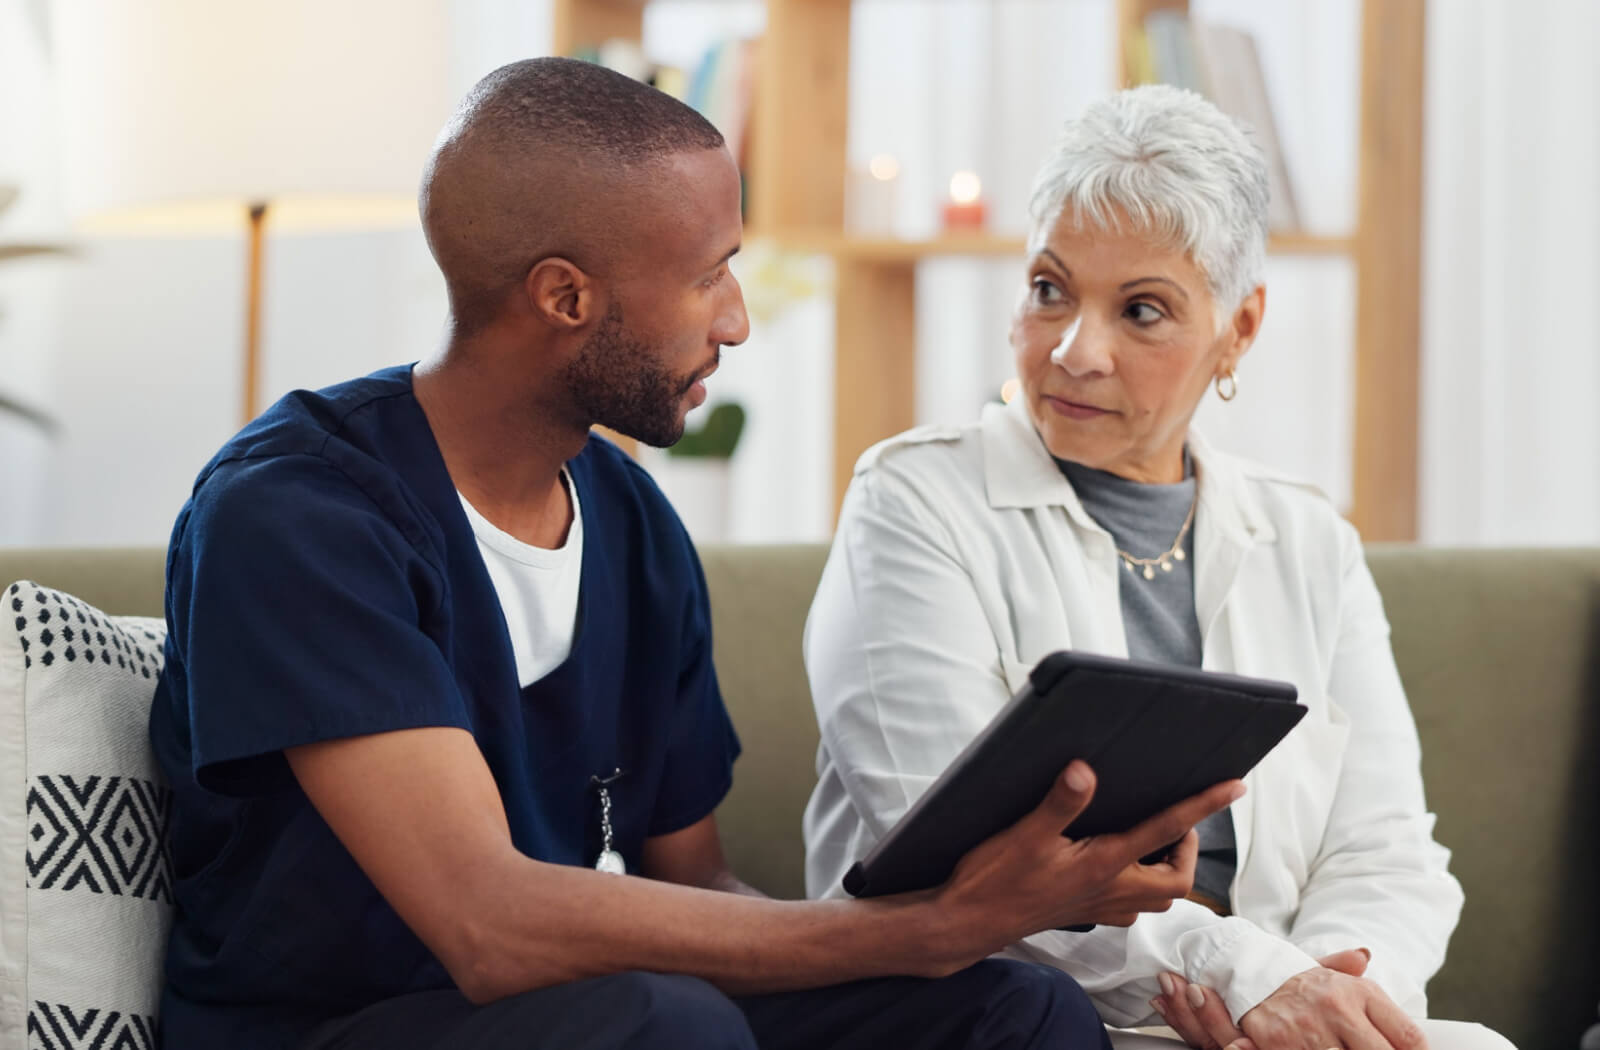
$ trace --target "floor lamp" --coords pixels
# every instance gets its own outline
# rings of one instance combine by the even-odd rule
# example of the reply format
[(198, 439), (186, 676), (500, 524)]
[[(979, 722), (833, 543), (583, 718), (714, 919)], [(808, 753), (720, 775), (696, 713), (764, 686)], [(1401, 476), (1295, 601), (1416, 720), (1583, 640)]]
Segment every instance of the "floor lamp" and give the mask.
[(247, 230), (247, 253), (241, 407), (246, 422), (260, 410), (263, 254), (269, 224), (275, 233), (408, 227), (416, 225), (415, 191), (424, 159), (450, 108), (448, 6), (445, 0), (227, 0), (140, 0), (138, 4), (56, 0), (54, 7), (63, 179), (67, 207), (85, 234), (208, 235)]

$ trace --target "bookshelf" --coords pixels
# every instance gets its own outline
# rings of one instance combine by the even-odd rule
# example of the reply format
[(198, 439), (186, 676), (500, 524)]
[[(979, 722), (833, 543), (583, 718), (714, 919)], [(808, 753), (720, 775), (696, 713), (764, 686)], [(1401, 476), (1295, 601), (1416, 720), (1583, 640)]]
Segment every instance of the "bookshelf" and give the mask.
[[(1352, 501), (1350, 516), (1366, 540), (1413, 541), (1417, 535), (1423, 103), (1424, 0), (1363, 0), (1361, 7), (1359, 145), (1356, 228), (1346, 236), (1274, 235), (1268, 245), (1273, 254), (1325, 254), (1349, 258), (1355, 271), (1356, 299), (1353, 400)], [(1117, 0), (1117, 62), (1123, 84), (1130, 82), (1127, 42), (1150, 14), (1161, 11), (1189, 14), (1189, 0)]]
[[(937, 257), (1022, 257), (1023, 239), (976, 232), (917, 241), (849, 236), (843, 231), (851, 0), (765, 0), (767, 17), (751, 131), (747, 237), (771, 236), (786, 248), (830, 255), (835, 263), (835, 348), (834, 499), (836, 508), (861, 450), (915, 424), (915, 271), (920, 261)], [(1417, 367), (1419, 330), (1423, 0), (1363, 0), (1358, 227), (1347, 236), (1275, 235), (1268, 246), (1273, 253), (1349, 257), (1357, 268), (1354, 518), (1366, 539), (1414, 539), (1417, 497)], [(613, 38), (641, 39), (644, 0), (554, 0), (554, 49), (560, 55)], [(1117, 0), (1118, 68), (1125, 74), (1125, 35), (1155, 9), (1188, 12), (1188, 0)]]

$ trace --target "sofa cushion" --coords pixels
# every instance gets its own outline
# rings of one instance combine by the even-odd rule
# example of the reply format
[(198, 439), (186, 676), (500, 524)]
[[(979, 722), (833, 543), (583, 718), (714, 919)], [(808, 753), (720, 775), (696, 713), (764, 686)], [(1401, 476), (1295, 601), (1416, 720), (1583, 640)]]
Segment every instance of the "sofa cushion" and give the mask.
[(804, 898), (804, 845), (800, 818), (816, 780), (816, 758), (819, 735), (801, 648), (804, 625), (828, 550), (822, 545), (785, 546), (713, 546), (700, 548), (712, 608), (714, 657), (720, 685), (744, 751), (735, 766), (732, 790), (716, 814), (726, 858), (741, 879), (771, 895), (784, 898)]
[(171, 802), (147, 743), (146, 719), (163, 658), (164, 624), (156, 619), (108, 616), (72, 596), (21, 581), (4, 590), (6, 628), (0, 631), (0, 1048), (154, 1047), (162, 958), (172, 910), (171, 867), (166, 835)]
[(1443, 968), (1427, 989), (1434, 1014), (1483, 1022), (1524, 1048), (1573, 1048), (1592, 1020), (1600, 981), (1600, 899), (1595, 892), (1600, 860), (1600, 766), (1594, 759), (1600, 736), (1600, 550), (1427, 550), (1398, 546), (1369, 548), (1368, 559), (1392, 624), (1394, 650), (1422, 741), (1422, 766), (1430, 808), (1439, 814), (1435, 837), (1453, 852), (1451, 869), (1465, 891), (1465, 905)]

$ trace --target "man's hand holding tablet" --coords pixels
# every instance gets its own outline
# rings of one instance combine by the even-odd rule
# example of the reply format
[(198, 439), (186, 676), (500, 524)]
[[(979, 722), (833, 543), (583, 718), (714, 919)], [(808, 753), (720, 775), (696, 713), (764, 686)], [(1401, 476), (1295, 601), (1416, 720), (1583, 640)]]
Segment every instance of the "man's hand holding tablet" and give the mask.
[[(995, 949), (1042, 930), (1082, 924), (1131, 925), (1140, 913), (1164, 911), (1191, 889), (1197, 852), (1194, 825), (1240, 798), (1246, 789), (1240, 780), (1225, 781), (1171, 807), (1124, 832), (1071, 840), (1060, 833), (1088, 807), (1097, 779), (1087, 763), (1075, 761), (1062, 772), (1041, 804), (1011, 827), (981, 843), (962, 858), (950, 879), (934, 893), (953, 925), (948, 942), (956, 945), (991, 939)], [(1164, 860), (1143, 865), (1139, 859), (1177, 843)], [(953, 964), (953, 969), (972, 961), (965, 958)]]

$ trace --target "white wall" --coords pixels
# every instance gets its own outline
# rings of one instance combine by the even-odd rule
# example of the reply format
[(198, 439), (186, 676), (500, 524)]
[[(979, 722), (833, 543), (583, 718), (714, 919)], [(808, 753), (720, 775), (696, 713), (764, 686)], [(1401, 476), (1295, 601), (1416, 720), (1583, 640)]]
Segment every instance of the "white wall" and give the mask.
[(1422, 529), (1440, 543), (1596, 544), (1600, 535), (1600, 328), (1593, 305), (1600, 278), (1600, 76), (1600, 8), (1590, 0), (1458, 0), (1430, 5), (1427, 73), (1426, 235), (1424, 244)]
[[(1425, 538), (1496, 542), (1600, 539), (1595, 326), (1582, 318), (1594, 274), (1595, 10), (1584, 0), (1528, 0), (1545, 14), (1516, 19), (1496, 0), (1432, 5), (1424, 521)], [(0, 389), (38, 396), (66, 425), (53, 442), (0, 429), (0, 543), (161, 543), (197, 469), (236, 426), (242, 322), (243, 237), (86, 241), (75, 260), (0, 266)], [(874, 0), (857, 4), (853, 27), (850, 157), (894, 152), (903, 168), (898, 225), (908, 236), (932, 231), (948, 173), (965, 166), (982, 172), (995, 229), (1022, 233), (1027, 184), (1057, 125), (1112, 80), (1112, 0)], [(332, 381), (424, 354), (439, 335), (444, 303), (439, 281), (416, 233), (272, 236), (267, 253), (265, 394)], [(1215, 441), (1307, 476), (1344, 501), (1349, 491), (1352, 274), (1340, 260), (1273, 259), (1266, 326), (1242, 373), (1239, 401), (1205, 406), (1201, 421)], [(736, 461), (732, 537), (750, 542), (822, 538), (829, 527), (832, 308), (817, 298), (759, 317), (750, 343), (727, 354), (712, 397), (738, 397), (751, 409), (747, 439)], [(1283, 140), (1311, 226), (1330, 233), (1347, 229), (1354, 209), (1358, 0), (1194, 0), (1198, 12), (1239, 21), (1259, 33)], [(936, 261), (919, 273), (919, 419), (968, 419), (1011, 372), (1005, 322), (1021, 278), (1020, 262)], [(43, 0), (0, 0), (0, 178), (21, 177), (29, 206), (0, 227), (0, 237), (67, 232), (53, 192), (47, 41), (37, 32)], [(549, 0), (453, 0), (449, 50), (454, 92), (500, 62), (549, 48)], [(687, 62), (714, 36), (760, 25), (757, 0), (658, 0), (648, 9), (647, 46)], [(771, 259), (754, 246), (736, 270), (749, 287), (783, 273), (826, 282), (826, 264)], [(1488, 216), (1490, 232), (1465, 241), (1436, 235)], [(1559, 260), (1570, 276), (1521, 269), (1537, 258)], [(1536, 348), (1534, 357), (1483, 354), (1483, 347)], [(1519, 233), (1523, 213), (1533, 216), (1537, 241)], [(1541, 117), (1543, 103), (1572, 96)]]
[[(39, 96), (48, 82), (47, 23), (42, 3), (0, 2), (0, 185), (22, 186), (25, 192), (0, 219), (0, 242), (52, 241), (64, 232), (53, 190), (55, 179), (54, 148), (47, 108), (24, 103)], [(47, 258), (0, 263), (0, 395), (44, 409), (53, 404), (55, 375), (49, 348), (58, 343), (61, 279), (69, 264), (63, 260)], [(48, 494), (52, 489), (52, 439), (29, 423), (0, 414), (0, 543), (40, 536)]]
[[(55, 544), (162, 543), (200, 467), (240, 424), (245, 256), (242, 240), (224, 237), (192, 238), (110, 238), (86, 241), (81, 262), (66, 274), (54, 406), (67, 425), (57, 442), (39, 542)], [(433, 275), (419, 234), (372, 233), (331, 236), (288, 236), (269, 240), (264, 263), (263, 400), (268, 402), (292, 388), (322, 385), (424, 354), (434, 341), (443, 311), (443, 290)]]
[[(0, 389), (42, 404), (63, 422), (59, 433), (46, 437), (8, 420), (0, 428), (0, 544), (161, 544), (200, 467), (239, 425), (243, 352), (245, 256), (242, 214), (237, 235), (154, 237), (78, 237), (68, 262), (16, 262), (0, 269)], [(295, 387), (321, 385), (424, 354), (437, 339), (444, 311), (443, 289), (418, 231), (314, 236), (274, 232), (269, 222), (264, 271), (262, 398), (268, 401)], [(27, 210), (0, 228), (0, 238), (72, 236), (59, 199), (51, 125), (51, 68), (43, 6), (7, 1), (0, 13), (0, 182), (21, 176)], [(489, 66), (457, 38), (451, 54), (455, 83), (468, 85)], [(469, 38), (479, 50), (514, 43), (515, 18), (502, 18)], [(548, 48), (548, 11), (537, 22), (546, 35), (529, 46)], [(459, 3), (462, 23), (473, 25), (474, 3)]]

